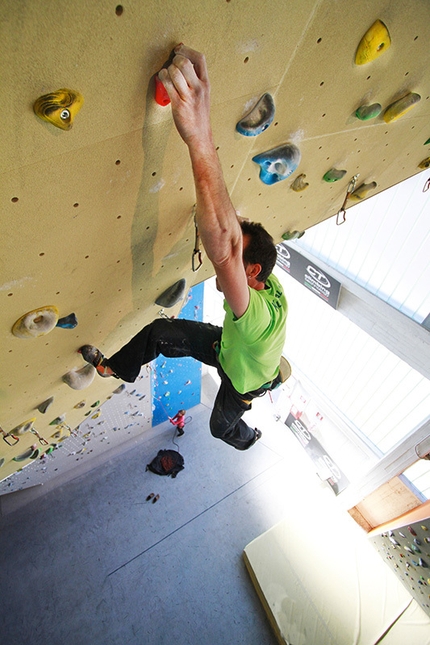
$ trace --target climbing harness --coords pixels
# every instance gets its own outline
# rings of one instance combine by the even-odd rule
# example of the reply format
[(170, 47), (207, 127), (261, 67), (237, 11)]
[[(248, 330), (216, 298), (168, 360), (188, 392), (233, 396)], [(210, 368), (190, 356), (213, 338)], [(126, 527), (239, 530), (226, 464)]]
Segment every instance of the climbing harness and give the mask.
[(340, 225), (346, 222), (346, 205), (349, 198), (355, 189), (357, 178), (359, 177), (359, 173), (353, 176), (348, 185), (346, 195), (343, 203), (340, 209), (336, 215), (336, 225)]

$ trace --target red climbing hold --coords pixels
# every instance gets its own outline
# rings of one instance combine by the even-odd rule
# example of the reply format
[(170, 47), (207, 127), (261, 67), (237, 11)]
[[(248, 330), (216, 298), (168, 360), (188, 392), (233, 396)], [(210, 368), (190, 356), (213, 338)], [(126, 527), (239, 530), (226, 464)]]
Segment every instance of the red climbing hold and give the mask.
[(160, 105), (164, 107), (170, 103), (170, 99), (166, 90), (163, 84), (158, 77), (157, 73), (154, 78), (155, 78), (155, 101)]

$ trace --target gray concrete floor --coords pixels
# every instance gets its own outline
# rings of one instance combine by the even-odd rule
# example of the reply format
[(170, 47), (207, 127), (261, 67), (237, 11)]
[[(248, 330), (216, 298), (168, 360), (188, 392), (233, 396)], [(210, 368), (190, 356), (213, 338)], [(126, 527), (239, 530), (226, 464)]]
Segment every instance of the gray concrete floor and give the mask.
[[(95, 468), (9, 512), (1, 518), (0, 548), (1, 560), (0, 596), (1, 600), (0, 641), (3, 645), (161, 645), (165, 644), (188, 645), (275, 645), (276, 641), (243, 562), (242, 553), (245, 545), (285, 517), (290, 504), (309, 504), (315, 487), (322, 489), (310, 461), (282, 421), (275, 422), (275, 410), (268, 396), (263, 401), (257, 401), (247, 420), (263, 429), (263, 437), (250, 451), (240, 452), (211, 437), (208, 427), (211, 406), (203, 403), (189, 411), (193, 418), (178, 443), (185, 460), (185, 469), (174, 479), (158, 476), (144, 469), (160, 448), (173, 448), (173, 428), (168, 422), (143, 433), (141, 441)], [(146, 497), (151, 491), (160, 495), (158, 503), (147, 502)]]

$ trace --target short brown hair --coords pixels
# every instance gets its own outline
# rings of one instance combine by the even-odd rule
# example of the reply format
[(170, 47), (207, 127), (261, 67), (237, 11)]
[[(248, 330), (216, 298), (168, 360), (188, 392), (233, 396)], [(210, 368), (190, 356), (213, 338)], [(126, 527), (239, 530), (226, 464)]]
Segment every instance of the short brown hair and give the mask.
[(242, 220), (240, 223), (243, 235), (249, 236), (249, 242), (243, 253), (243, 260), (245, 264), (260, 264), (262, 268), (256, 279), (264, 283), (272, 272), (276, 263), (277, 255), (276, 247), (273, 239), (260, 223), (251, 222)]

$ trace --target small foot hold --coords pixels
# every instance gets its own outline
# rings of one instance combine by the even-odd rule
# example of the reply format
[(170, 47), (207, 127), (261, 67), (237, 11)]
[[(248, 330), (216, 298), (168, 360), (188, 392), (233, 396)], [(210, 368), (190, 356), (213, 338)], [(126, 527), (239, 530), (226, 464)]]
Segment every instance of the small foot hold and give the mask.
[(160, 496), (158, 493), (152, 500), (152, 502), (153, 504), (157, 502), (159, 500)]
[(406, 95), (400, 99), (391, 104), (385, 111), (383, 115), (383, 118), (386, 123), (390, 123), (399, 119), (410, 110), (421, 100), (421, 96), (419, 94), (411, 92)]
[(113, 394), (119, 394), (123, 392), (126, 388), (126, 386), (123, 382), (121, 385), (116, 388), (113, 392)]
[(289, 177), (297, 168), (301, 159), (301, 154), (299, 149), (293, 144), (285, 144), (253, 157), (252, 160), (260, 166), (260, 178), (266, 185), (272, 185)]
[(418, 165), (419, 168), (422, 169), (426, 169), (430, 167), (430, 157), (427, 157), (427, 158), (421, 161)]
[(150, 493), (146, 498), (146, 501), (148, 501), (152, 499), (152, 497), (153, 499), (155, 495), (154, 493)]
[(164, 291), (155, 301), (157, 305), (168, 308), (172, 307), (184, 298), (186, 286), (186, 279), (181, 279), (175, 283)]
[(54, 425), (56, 426), (62, 424), (66, 417), (66, 415), (65, 413), (57, 417), (52, 421), (51, 421), (49, 425)]
[(390, 47), (391, 43), (390, 35), (386, 26), (382, 21), (376, 20), (364, 35), (361, 40), (356, 51), (355, 62), (358, 65), (366, 64), (376, 59)]
[(382, 107), (378, 102), (373, 104), (360, 106), (355, 112), (355, 116), (360, 120), (365, 121), (370, 120), (376, 117), (381, 113)]
[(67, 385), (73, 389), (77, 390), (81, 390), (86, 388), (93, 382), (96, 372), (96, 370), (93, 365), (88, 364), (80, 369), (75, 368), (70, 371), (63, 376), (62, 379)]
[(56, 326), (58, 319), (58, 309), (54, 306), (46, 306), (31, 311), (20, 317), (14, 324), (12, 328), (12, 332), (16, 337), (24, 339), (37, 337), (48, 334)]
[(78, 324), (78, 322), (75, 314), (71, 312), (71, 314), (58, 320), (56, 326), (59, 327), (67, 329), (71, 329), (75, 328)]
[(269, 93), (265, 93), (258, 101), (251, 111), (249, 112), (236, 124), (236, 131), (245, 136), (256, 136), (260, 134), (270, 126), (274, 118), (275, 112), (275, 107), (273, 99)]
[(63, 130), (71, 130), (74, 118), (81, 108), (83, 104), (83, 97), (79, 92), (69, 89), (63, 88), (53, 92), (42, 96), (37, 99), (33, 105), (33, 109), (36, 115), (42, 119)]
[(54, 397), (51, 396), (51, 397), (46, 400), (43, 402), (38, 406), (37, 407), (38, 411), (42, 413), (42, 414), (46, 413), (46, 412), (53, 402), (54, 401)]
[(305, 181), (306, 175), (302, 173), (302, 174), (298, 175), (296, 179), (292, 182), (291, 187), (292, 190), (296, 192), (301, 192), (306, 189), (309, 185), (309, 183)]
[(356, 189), (354, 191), (349, 197), (350, 200), (355, 201), (360, 201), (366, 198), (370, 192), (371, 192), (377, 187), (377, 183), (373, 181), (367, 184), (363, 183)]
[(323, 179), (325, 182), (332, 183), (337, 181), (343, 178), (347, 171), (342, 169), (343, 170), (335, 169), (337, 168), (332, 168), (324, 174)]
[(288, 231), (282, 234), (282, 239), (287, 241), (301, 238), (305, 233), (305, 231)]

